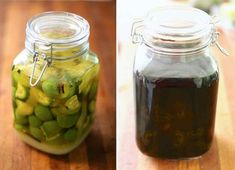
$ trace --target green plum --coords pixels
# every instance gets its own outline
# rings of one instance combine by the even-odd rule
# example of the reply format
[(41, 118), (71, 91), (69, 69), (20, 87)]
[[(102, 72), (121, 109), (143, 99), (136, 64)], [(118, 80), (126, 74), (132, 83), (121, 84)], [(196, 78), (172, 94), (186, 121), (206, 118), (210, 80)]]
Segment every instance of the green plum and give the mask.
[(45, 137), (41, 129), (38, 129), (40, 128), (30, 126), (29, 130), (31, 135), (38, 140), (41, 141), (45, 140)]
[(29, 121), (29, 125), (33, 127), (41, 127), (39, 126), (43, 123), (37, 116), (33, 115), (30, 115), (28, 119)]
[(69, 141), (73, 141), (77, 138), (78, 132), (76, 128), (71, 128), (73, 129), (68, 129), (64, 134), (63, 136), (65, 140)]
[(48, 121), (53, 119), (53, 116), (49, 108), (41, 105), (37, 105), (35, 108), (35, 115), (42, 121)]
[(57, 121), (55, 120), (51, 121), (48, 121), (43, 123), (41, 127), (40, 127), (43, 132), (48, 139), (53, 138), (59, 136), (62, 129), (59, 125)]
[(60, 127), (65, 128), (69, 128), (76, 124), (78, 116), (77, 114), (72, 114), (74, 115), (63, 115), (57, 116), (57, 121)]

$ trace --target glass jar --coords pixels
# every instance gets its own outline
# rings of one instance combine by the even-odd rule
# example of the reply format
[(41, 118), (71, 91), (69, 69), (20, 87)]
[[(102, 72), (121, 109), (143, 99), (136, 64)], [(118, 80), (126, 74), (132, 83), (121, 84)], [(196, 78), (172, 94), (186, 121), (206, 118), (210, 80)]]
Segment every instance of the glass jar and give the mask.
[(139, 149), (145, 154), (151, 156), (172, 159), (188, 158), (199, 156), (206, 152), (210, 147), (212, 142), (214, 130), (219, 74), (217, 65), (210, 51), (209, 46), (214, 43), (225, 53), (225, 52), (216, 40), (218, 34), (215, 29), (212, 19), (208, 14), (198, 9), (182, 6), (171, 6), (158, 8), (150, 11), (145, 19), (134, 22), (132, 33), (133, 43), (140, 43), (137, 49), (134, 66), (134, 88), (136, 116), (136, 138)]
[(46, 12), (33, 17), (27, 24), (26, 34), (25, 47), (14, 60), (12, 70), (12, 86), (14, 117), (14, 127), (24, 142), (42, 151), (53, 154), (65, 154), (69, 152), (79, 145), (89, 133), (93, 122), (96, 100), (96, 96), (99, 68), (99, 61), (96, 55), (90, 51), (88, 39), (89, 37), (89, 24), (85, 19), (75, 14), (64, 12)]

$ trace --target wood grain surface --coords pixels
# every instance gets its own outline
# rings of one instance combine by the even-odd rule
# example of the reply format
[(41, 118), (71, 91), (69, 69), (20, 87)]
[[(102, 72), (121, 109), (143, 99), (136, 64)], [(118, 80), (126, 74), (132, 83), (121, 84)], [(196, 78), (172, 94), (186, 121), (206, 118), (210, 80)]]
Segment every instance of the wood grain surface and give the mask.
[(118, 129), (117, 133), (118, 143), (117, 141), (118, 165), (118, 169), (123, 170), (235, 170), (235, 42), (235, 30), (227, 30), (225, 31), (221, 29), (220, 44), (230, 52), (230, 57), (224, 57), (218, 49), (214, 47), (213, 52), (218, 62), (220, 70), (220, 76), (218, 100), (216, 118), (215, 135), (211, 149), (205, 154), (199, 158), (188, 160), (164, 160), (151, 158), (142, 154), (138, 149), (135, 142), (135, 120), (133, 91), (132, 70), (134, 55), (136, 46), (131, 45), (131, 43), (127, 44), (120, 44), (120, 54), (118, 58), (118, 69), (117, 102), (118, 100), (117, 106), (118, 110), (117, 113), (118, 120), (117, 125)]
[[(45, 1), (41, 2), (17, 1), (0, 1), (0, 90), (0, 170), (81, 170), (111, 170), (115, 169), (115, 157), (116, 153), (115, 146), (115, 114), (116, 108), (115, 83), (115, 60), (115, 44), (116, 40), (115, 35), (115, 2), (61, 2), (49, 2)], [(38, 13), (52, 10), (73, 12), (80, 15), (87, 19), (91, 27), (90, 44), (93, 51), (98, 54), (101, 64), (100, 82), (98, 92), (96, 119), (92, 131), (83, 143), (77, 148), (69, 154), (62, 156), (55, 156), (43, 153), (23, 143), (17, 136), (12, 126), (13, 120), (11, 102), (11, 79), (10, 74), (12, 59), (24, 48), (25, 30), (26, 22), (32, 16)]]

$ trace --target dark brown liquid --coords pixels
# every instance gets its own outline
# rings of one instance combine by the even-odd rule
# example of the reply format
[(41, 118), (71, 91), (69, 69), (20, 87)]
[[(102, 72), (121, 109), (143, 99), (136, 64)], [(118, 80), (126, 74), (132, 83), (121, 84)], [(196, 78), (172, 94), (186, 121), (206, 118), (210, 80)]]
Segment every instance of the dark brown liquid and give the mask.
[(207, 77), (193, 79), (195, 78), (163, 78), (157, 79), (139, 76), (137, 72), (135, 76), (136, 94), (136, 138), (139, 149), (144, 153), (150, 156), (166, 158), (186, 158), (198, 156), (206, 152), (210, 147), (213, 138), (215, 117), (218, 85), (218, 74), (217, 72)]

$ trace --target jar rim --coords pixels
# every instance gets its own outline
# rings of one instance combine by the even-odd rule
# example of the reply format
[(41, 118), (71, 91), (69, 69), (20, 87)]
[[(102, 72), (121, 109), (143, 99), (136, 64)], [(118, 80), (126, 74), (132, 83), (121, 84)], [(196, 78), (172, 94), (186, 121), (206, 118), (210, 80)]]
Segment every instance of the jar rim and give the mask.
[(211, 25), (211, 17), (205, 12), (199, 9), (183, 5), (170, 5), (168, 6), (158, 7), (153, 9), (148, 12), (144, 21), (145, 29), (151, 29), (147, 31), (151, 31), (152, 35), (157, 34), (161, 34), (171, 36), (175, 36), (171, 38), (179, 38), (184, 39), (182, 40), (193, 38), (194, 34), (202, 33), (206, 30), (211, 28), (210, 23)]
[(185, 53), (202, 49), (208, 46), (213, 40), (213, 35), (215, 31), (215, 27), (211, 17), (203, 11), (199, 9), (183, 5), (167, 5), (169, 6), (158, 7), (153, 9), (148, 12), (143, 22), (143, 28), (142, 39), (143, 43), (159, 52), (174, 53)]
[[(47, 51), (53, 48), (53, 52), (58, 51), (63, 51), (68, 50), (72, 48), (77, 48), (78, 50), (74, 54), (75, 57), (79, 55), (89, 48), (88, 40), (90, 32), (90, 27), (88, 21), (82, 17), (73, 13), (62, 11), (51, 11), (47, 12), (44, 12), (36, 15), (31, 18), (27, 23), (26, 32), (26, 36), (25, 45), (28, 50), (35, 53), (35, 46), (42, 51)], [(73, 56), (64, 56), (67, 57), (73, 57)], [(55, 56), (52, 57), (55, 58)], [(60, 58), (62, 57), (57, 57)]]
[[(72, 43), (81, 40), (85, 38), (88, 38), (89, 34), (89, 24), (87, 20), (86, 20), (82, 17), (73, 13), (62, 11), (50, 11), (48, 12), (44, 12), (34, 16), (27, 22), (26, 34), (29, 34), (33, 38), (47, 42), (55, 44), (59, 44)], [(52, 38), (48, 35), (46, 31), (47, 31), (52, 34), (52, 33), (57, 33), (58, 36), (61, 36), (56, 38), (52, 35)], [(59, 29), (63, 29), (61, 30), (65, 32), (58, 32)]]

